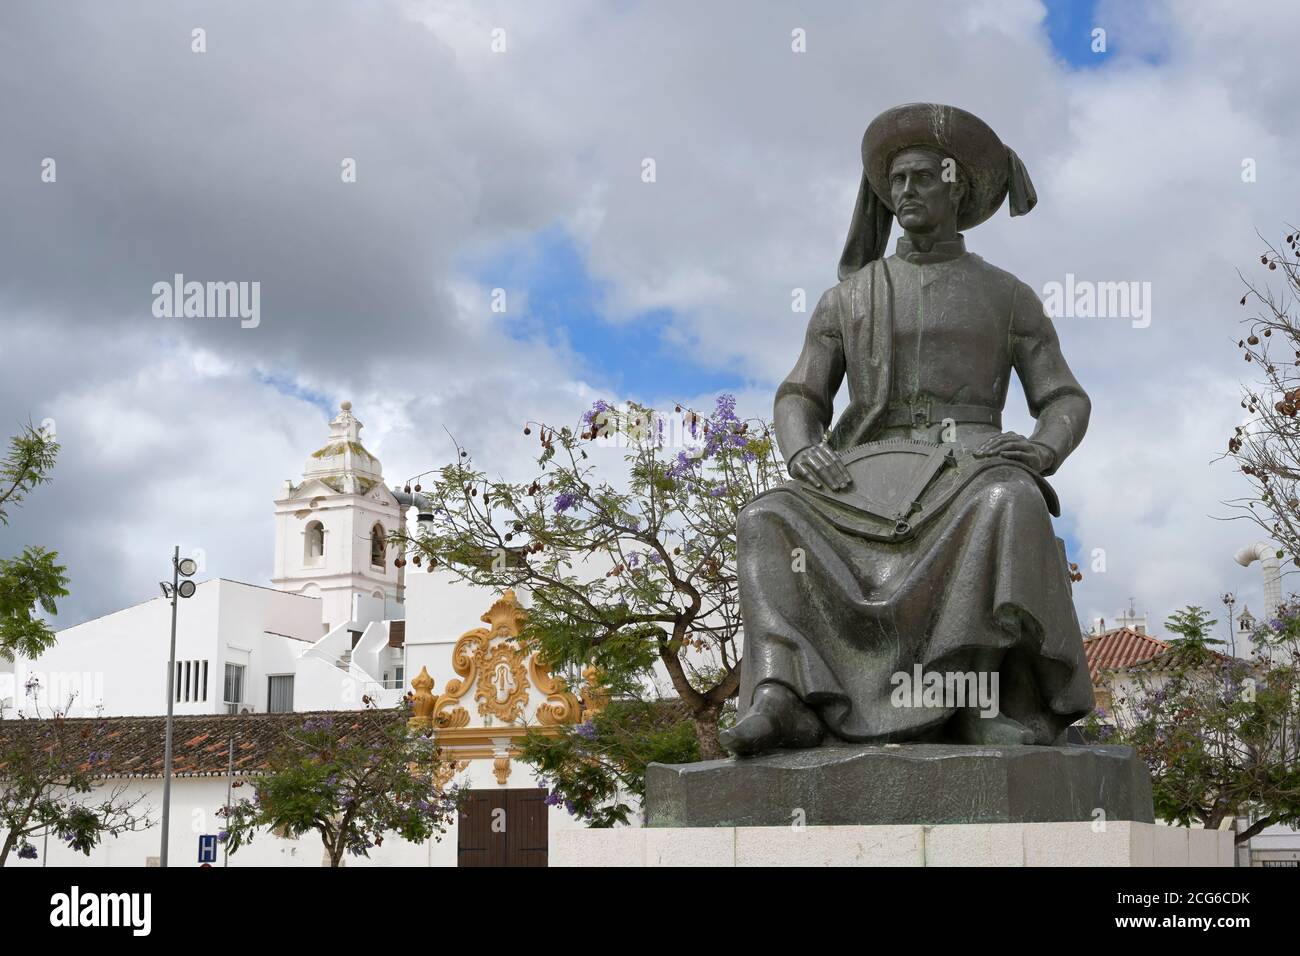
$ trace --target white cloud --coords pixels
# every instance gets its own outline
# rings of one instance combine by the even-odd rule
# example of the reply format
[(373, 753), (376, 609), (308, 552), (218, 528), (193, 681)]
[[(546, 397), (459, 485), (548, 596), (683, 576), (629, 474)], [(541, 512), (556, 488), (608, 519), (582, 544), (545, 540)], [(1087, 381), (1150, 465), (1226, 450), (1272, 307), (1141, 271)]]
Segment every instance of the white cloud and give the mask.
[[(504, 320), (487, 307), (491, 277), (465, 275), (462, 265), (560, 222), (573, 233), (615, 323), (651, 309), (671, 310), (664, 338), (746, 378), (741, 409), (764, 412), (801, 339), (806, 316), (790, 313), (790, 289), (804, 287), (812, 303), (832, 280), (857, 184), (859, 139), (870, 117), (894, 103), (934, 98), (983, 115), (1028, 164), (1042, 202), (1023, 220), (1000, 215), (968, 236), (970, 248), (1035, 285), (1064, 276), (1151, 281), (1155, 318), (1144, 331), (1117, 320), (1062, 320), (1066, 354), (1096, 402), (1091, 434), (1057, 480), (1071, 532), (1083, 548), (1106, 546), (1109, 572), (1088, 575), (1076, 591), (1081, 617), (1114, 613), (1132, 595), (1156, 615), (1236, 586), (1254, 604), (1258, 576), (1228, 558), (1254, 531), (1211, 519), (1240, 487), (1225, 465), (1209, 467), (1235, 421), (1237, 269), (1257, 260), (1255, 229), (1272, 236), (1292, 212), (1290, 164), (1300, 133), (1287, 73), (1300, 28), (1282, 4), (1256, 4), (1247, 18), (1228, 2), (1148, 8), (1103, 3), (1097, 15), (1120, 54), (1101, 69), (1070, 71), (1047, 45), (1040, 4), (989, 1), (932, 17), (902, 5), (413, 3), (356, 7), (214, 5), (180, 15), (149, 5), (82, 6), (56, 22), (35, 5), (5, 5), (5, 33), (19, 38), (0, 79), (27, 94), (0, 103), (10, 149), (0, 160), (0, 198), (24, 226), (2, 236), (0, 420), (56, 416), (67, 442), (55, 485), (39, 491), (0, 547), (38, 540), (59, 547), (75, 566), (72, 619), (138, 599), (176, 538), (208, 541), (216, 573), (261, 580), (270, 572), (270, 497), (325, 431), (321, 410), (257, 382), (255, 369), (331, 399), (351, 398), (391, 482), (449, 458), (448, 429), (503, 473), (532, 455), (518, 433), (525, 418), (573, 419), (619, 370), (584, 367), (570, 351), (513, 338), (539, 303), (515, 296)], [(256, 331), (147, 322), (149, 282), (176, 269), (203, 279), (262, 279), (264, 326)], [(196, 16), (210, 23), (206, 61), (167, 43)], [(43, 155), (60, 156), (58, 186), (36, 184), (33, 164)], [(337, 185), (340, 157), (358, 157), (359, 184)], [(1257, 159), (1259, 182), (1241, 183), (1240, 160)], [(507, 30), (507, 53), (490, 52), (491, 28)], [(792, 28), (807, 30), (808, 53), (790, 52)], [(639, 181), (645, 156), (658, 162), (658, 183)]]

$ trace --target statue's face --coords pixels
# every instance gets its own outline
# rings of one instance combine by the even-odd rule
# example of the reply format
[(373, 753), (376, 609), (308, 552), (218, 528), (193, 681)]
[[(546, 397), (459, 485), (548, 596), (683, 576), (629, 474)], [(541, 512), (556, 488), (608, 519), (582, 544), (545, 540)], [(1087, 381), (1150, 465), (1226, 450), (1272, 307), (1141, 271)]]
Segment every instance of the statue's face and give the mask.
[(934, 152), (926, 149), (908, 149), (899, 153), (891, 163), (889, 175), (891, 201), (900, 225), (909, 232), (929, 233), (950, 222), (954, 224), (963, 187), (956, 182), (945, 181), (943, 160)]

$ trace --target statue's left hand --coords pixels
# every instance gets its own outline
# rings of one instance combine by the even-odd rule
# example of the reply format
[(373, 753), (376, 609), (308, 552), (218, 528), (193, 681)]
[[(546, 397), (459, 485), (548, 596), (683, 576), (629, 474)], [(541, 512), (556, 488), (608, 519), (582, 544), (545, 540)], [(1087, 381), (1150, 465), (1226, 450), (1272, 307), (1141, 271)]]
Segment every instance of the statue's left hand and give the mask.
[(1023, 463), (1040, 474), (1051, 468), (1055, 459), (1053, 452), (1043, 444), (1034, 442), (1014, 432), (1005, 432), (988, 439), (973, 452), (978, 457), (999, 456)]

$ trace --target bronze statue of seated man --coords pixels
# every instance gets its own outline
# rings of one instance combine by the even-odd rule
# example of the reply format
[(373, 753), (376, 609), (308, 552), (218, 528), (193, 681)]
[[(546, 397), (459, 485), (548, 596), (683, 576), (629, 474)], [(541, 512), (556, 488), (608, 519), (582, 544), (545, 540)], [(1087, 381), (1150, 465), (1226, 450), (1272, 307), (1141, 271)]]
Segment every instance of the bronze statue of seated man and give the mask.
[[(1037, 199), (1022, 161), (978, 117), (949, 106), (913, 104), (889, 110), (871, 123), (863, 140), (863, 181), (835, 287), (824, 293), (811, 318), (799, 360), (776, 394), (774, 427), (793, 480), (753, 500), (738, 516), (738, 569), (745, 641), (738, 721), (721, 736), (724, 747), (738, 755), (836, 742), (958, 742), (976, 744), (1055, 744), (1094, 704), (1064, 549), (1050, 521), (1060, 508), (1047, 481), (1084, 436), (1091, 404), (1064, 360), (1053, 325), (1031, 287), (966, 250), (962, 232), (988, 219), (1009, 195), (1012, 216), (1029, 212)], [(1001, 416), (1012, 370), (1018, 375), (1036, 425), (1030, 438), (1002, 430)], [(904, 230), (893, 255), (883, 257), (893, 216)], [(833, 400), (845, 382), (850, 401), (832, 428)]]

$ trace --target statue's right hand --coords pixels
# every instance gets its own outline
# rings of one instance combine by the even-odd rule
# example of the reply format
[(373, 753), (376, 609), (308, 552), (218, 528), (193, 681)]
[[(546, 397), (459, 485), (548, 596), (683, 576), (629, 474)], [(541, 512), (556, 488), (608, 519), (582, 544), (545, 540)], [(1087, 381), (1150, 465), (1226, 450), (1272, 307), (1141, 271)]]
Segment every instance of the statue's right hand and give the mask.
[(807, 481), (818, 488), (827, 487), (835, 491), (843, 490), (852, 483), (852, 478), (838, 455), (826, 445), (814, 445), (800, 451), (793, 458), (790, 464), (790, 472), (796, 477)]

